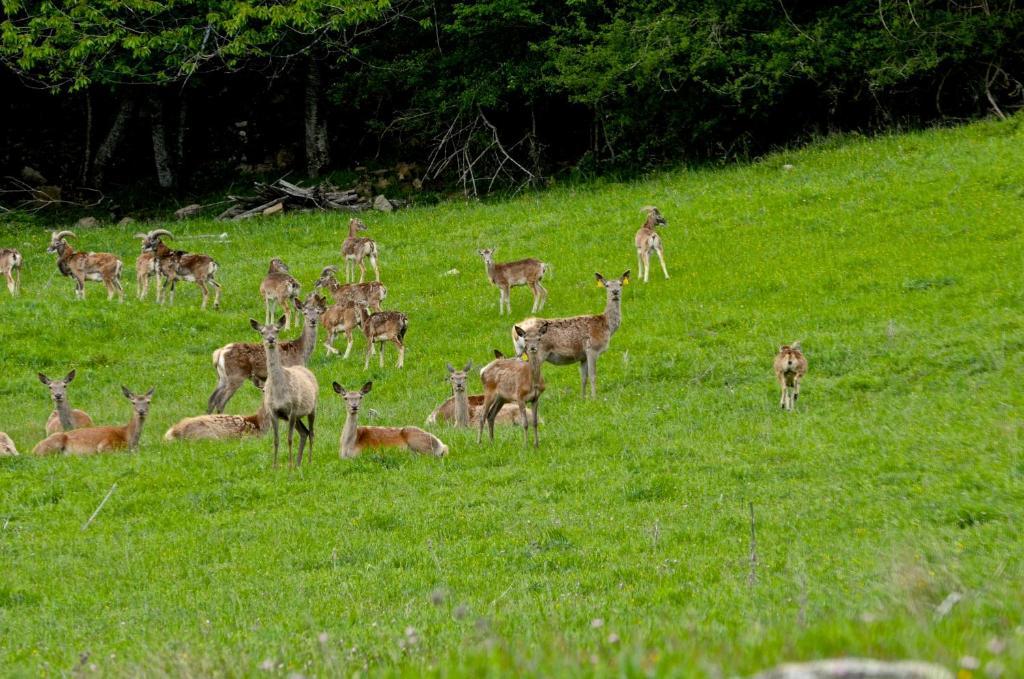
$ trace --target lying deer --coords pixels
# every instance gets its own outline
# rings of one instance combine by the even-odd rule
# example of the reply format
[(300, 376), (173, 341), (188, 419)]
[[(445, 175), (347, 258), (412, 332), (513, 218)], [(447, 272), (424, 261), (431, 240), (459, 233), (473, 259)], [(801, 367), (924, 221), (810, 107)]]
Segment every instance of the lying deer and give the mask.
[(440, 458), (447, 455), (449, 449), (442, 441), (432, 434), (417, 427), (409, 426), (401, 427), (357, 426), (357, 417), (363, 397), (372, 390), (372, 382), (365, 383), (360, 391), (348, 391), (337, 382), (333, 382), (332, 386), (335, 392), (341, 396), (345, 403), (347, 412), (346, 420), (340, 438), (340, 457), (344, 459), (357, 457), (364, 449), (389, 448), (401, 448), (420, 453), (428, 453)]
[(255, 414), (244, 416), (221, 414), (209, 414), (185, 418), (174, 425), (164, 434), (164, 441), (182, 440), (217, 440), (261, 436), (267, 432), (271, 424), (263, 404)]
[(547, 298), (547, 291), (540, 283), (547, 271), (548, 265), (536, 259), (526, 259), (505, 263), (495, 263), (493, 256), (495, 248), (477, 250), (478, 254), (483, 258), (487, 275), (492, 284), (499, 288), (499, 315), (503, 314), (506, 307), (511, 316), (510, 291), (512, 287), (523, 286), (529, 286), (533, 295), (533, 305), (531, 313), (537, 313), (542, 309)]
[[(230, 343), (212, 353), (213, 364), (218, 374), (218, 384), (208, 401), (208, 413), (223, 413), (228, 401), (247, 379), (259, 387), (267, 378), (266, 354), (262, 344), (248, 343)], [(297, 299), (293, 300), (293, 304), (303, 315), (305, 320), (302, 333), (298, 339), (278, 344), (283, 366), (307, 365), (316, 343), (319, 319), (326, 309), (323, 297), (313, 295), (304, 303)]]
[[(529, 426), (532, 421), (534, 432), (534, 446), (539, 448), (538, 419), (539, 398), (545, 389), (541, 368), (545, 359), (542, 340), (549, 330), (549, 325), (546, 321), (528, 330), (515, 326), (514, 331), (522, 344), (522, 354), (528, 358), (525, 362), (517, 359), (497, 358), (484, 367), (480, 373), (484, 388), (484, 399), (479, 425), (477, 443), (481, 442), (484, 424), (488, 424), (490, 440), (494, 441), (494, 424), (498, 414), (506, 403), (514, 403), (518, 407), (524, 432), (524, 446), (529, 444)], [(526, 403), (532, 404), (532, 416), (527, 416)]]
[(641, 209), (647, 214), (647, 219), (635, 235), (635, 244), (637, 252), (639, 274), (645, 283), (648, 282), (650, 267), (650, 254), (652, 250), (658, 255), (665, 278), (669, 279), (663, 252), (663, 245), (661, 237), (657, 230), (661, 226), (667, 225), (666, 221), (655, 206), (647, 206)]
[(349, 223), (349, 234), (342, 246), (342, 255), (344, 259), (346, 268), (345, 274), (347, 283), (355, 280), (355, 266), (358, 265), (360, 272), (359, 283), (363, 282), (365, 275), (365, 266), (362, 259), (368, 258), (375, 272), (376, 281), (380, 282), (380, 275), (377, 261), (378, 253), (378, 246), (373, 239), (357, 236), (357, 232), (367, 230), (366, 226), (360, 219), (352, 218)]
[(17, 296), (20, 290), (20, 273), (23, 262), (23, 258), (18, 250), (9, 248), (0, 248), (0, 274), (5, 276), (8, 289), (12, 296)]
[[(268, 273), (261, 282), (260, 289), (260, 294), (265, 303), (265, 324), (270, 324), (274, 318), (275, 306), (278, 305), (282, 307), (286, 320), (285, 328), (290, 328), (292, 324), (292, 300), (298, 299), (300, 295), (300, 284), (290, 273), (288, 268), (280, 258), (273, 258), (270, 262)], [(301, 322), (297, 318), (295, 323)]]
[(85, 299), (85, 281), (99, 281), (104, 283), (108, 293), (108, 302), (116, 293), (122, 303), (124, 295), (120, 280), (123, 264), (115, 255), (107, 253), (77, 252), (66, 242), (67, 237), (74, 238), (75, 234), (70, 231), (52, 232), (51, 241), (46, 251), (57, 256), (57, 263), (60, 274), (74, 279), (76, 299)]
[(367, 342), (367, 347), (365, 355), (364, 370), (368, 369), (370, 358), (374, 352), (374, 344), (379, 342), (379, 364), (382, 368), (384, 364), (384, 342), (391, 342), (395, 344), (399, 353), (396, 367), (402, 368), (404, 364), (405, 345), (404, 340), (407, 331), (408, 321), (406, 314), (396, 311), (386, 311), (370, 314), (365, 306), (360, 306), (360, 312), (362, 317), (361, 326)]
[(100, 453), (124, 449), (134, 451), (137, 447), (155, 388), (151, 388), (146, 394), (139, 397), (122, 385), (122, 392), (132, 405), (132, 415), (128, 425), (121, 427), (110, 426), (76, 429), (71, 431), (54, 433), (43, 440), (32, 450), (35, 455), (43, 455), (60, 453), (67, 454), (85, 454)]
[(381, 301), (387, 297), (387, 288), (378, 281), (373, 282), (341, 284), (336, 280), (337, 267), (329, 266), (324, 268), (314, 286), (314, 291), (323, 288), (328, 288), (335, 304), (344, 305), (354, 304), (367, 306), (376, 311), (381, 311)]
[[(606, 289), (606, 306), (603, 314), (551, 319), (529, 318), (520, 323), (520, 327), (527, 331), (547, 323), (548, 331), (542, 343), (547, 362), (557, 365), (579, 363), (580, 369), (582, 394), (586, 398), (586, 388), (589, 379), (592, 397), (596, 397), (596, 361), (607, 350), (611, 338), (621, 324), (621, 301), (622, 287), (629, 284), (630, 271), (626, 271), (619, 279), (606, 279), (599, 273), (595, 274), (598, 286)], [(521, 355), (525, 346), (522, 337), (514, 329), (512, 337), (516, 355)]]
[(68, 431), (81, 428), (93, 426), (93, 421), (89, 415), (81, 410), (70, 408), (67, 396), (67, 385), (75, 379), (77, 370), (73, 369), (61, 380), (52, 380), (42, 373), (38, 373), (39, 380), (49, 389), (55, 409), (50, 415), (46, 423), (45, 430), (48, 435), (63, 431)]
[(780, 407), (785, 410), (792, 410), (800, 392), (800, 383), (807, 370), (807, 361), (801, 349), (799, 341), (788, 345), (782, 345), (774, 360), (774, 371), (781, 390)]
[(8, 434), (4, 432), (0, 432), (0, 457), (5, 456), (18, 456), (19, 454), (13, 441)]
[(159, 273), (163, 278), (163, 285), (157, 289), (157, 302), (161, 303), (169, 288), (168, 304), (173, 304), (177, 279), (193, 282), (201, 289), (202, 295), (201, 309), (206, 309), (209, 293), (208, 284), (215, 287), (214, 308), (218, 310), (222, 290), (221, 286), (214, 278), (219, 266), (212, 258), (204, 254), (190, 253), (179, 250), (172, 250), (163, 243), (162, 237), (175, 238), (167, 229), (156, 229), (147, 233), (142, 250), (155, 253)]
[[(289, 468), (296, 466), (293, 454), (293, 432), (298, 429), (299, 439), (297, 465), (301, 467), (304, 447), (307, 439), (309, 440), (309, 456), (311, 462), (314, 438), (314, 425), (318, 394), (318, 383), (312, 372), (302, 365), (283, 366), (277, 340), (279, 332), (283, 329), (285, 320), (283, 316), (274, 324), (262, 325), (250, 318), (250, 325), (261, 335), (267, 363), (267, 376), (262, 407), (270, 417), (274, 435), (273, 465), (276, 469), (279, 444), (279, 430), (278, 419), (287, 420), (288, 426)], [(304, 416), (307, 420), (308, 426), (301, 421)]]
[[(143, 247), (135, 262), (137, 290), (137, 296), (139, 300), (144, 300), (147, 295), (150, 279), (156, 276), (157, 280), (157, 290), (159, 294), (159, 272), (155, 253), (145, 250), (143, 242)], [(137, 233), (133, 236), (144, 241), (147, 237), (147, 233)]]
[[(450, 363), (446, 364), (449, 382), (452, 388), (453, 396), (442, 403), (426, 419), (426, 425), (434, 425), (441, 422), (458, 427), (468, 427), (477, 425), (482, 415), (484, 399), (483, 395), (467, 395), (468, 372), (472, 369), (472, 361), (468, 361), (462, 370), (456, 370)], [(504, 404), (494, 420), (499, 424), (522, 425), (518, 408), (514, 403)], [(505, 358), (498, 351), (496, 358)]]
[(347, 340), (347, 347), (342, 358), (347, 359), (354, 344), (354, 329), (362, 327), (362, 321), (363, 315), (360, 307), (354, 304), (335, 304), (327, 308), (326, 312), (321, 316), (320, 321), (327, 332), (327, 339), (323, 342), (328, 354), (338, 355), (339, 351), (334, 346), (335, 338), (339, 332), (344, 332)]

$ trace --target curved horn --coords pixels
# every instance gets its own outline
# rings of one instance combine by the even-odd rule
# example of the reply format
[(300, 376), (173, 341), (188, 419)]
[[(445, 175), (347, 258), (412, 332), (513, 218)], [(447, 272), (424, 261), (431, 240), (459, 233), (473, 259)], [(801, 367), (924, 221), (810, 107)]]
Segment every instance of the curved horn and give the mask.
[(337, 266), (331, 265), (323, 268), (320, 275), (323, 276), (329, 273), (336, 273), (338, 270)]
[(659, 210), (654, 206), (649, 205), (641, 208), (640, 210), (642, 213), (651, 214), (649, 213)]
[(169, 231), (165, 229), (157, 229), (150, 231), (147, 235), (148, 238), (153, 238), (161, 236), (166, 236), (172, 239), (174, 238), (173, 234)]
[(76, 238), (75, 234), (71, 231), (64, 230), (66, 231), (54, 232), (52, 236), (53, 240), (60, 240), (69, 237)]
[(146, 233), (137, 233), (133, 235), (133, 238), (142, 239), (148, 238)]

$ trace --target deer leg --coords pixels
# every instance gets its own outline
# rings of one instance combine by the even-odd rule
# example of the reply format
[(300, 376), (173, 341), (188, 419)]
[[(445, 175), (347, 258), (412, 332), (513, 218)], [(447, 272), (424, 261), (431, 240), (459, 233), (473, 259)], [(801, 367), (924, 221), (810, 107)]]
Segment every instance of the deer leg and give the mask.
[(373, 342), (371, 338), (367, 338), (367, 346), (365, 354), (364, 370), (368, 370), (370, 358), (373, 353)]
[(534, 440), (535, 448), (539, 448), (539, 443), (538, 422), (539, 396), (532, 402), (532, 411), (534, 435)]
[(596, 353), (588, 352), (587, 357), (588, 376), (590, 384), (592, 398), (596, 398), (596, 363), (598, 356)]
[(536, 313), (538, 309), (539, 296), (539, 292), (537, 289), (536, 284), (530, 282), (529, 286), (533, 297), (533, 303), (531, 309), (531, 313)]
[(779, 375), (778, 379), (780, 387), (781, 393), (780, 402), (780, 406), (782, 409), (786, 409), (787, 403), (787, 388), (786, 381), (784, 375)]
[(546, 290), (539, 281), (536, 285), (540, 292), (540, 302), (537, 309), (538, 312), (542, 310), (546, 301), (548, 294)]
[(4, 273), (7, 281), (7, 286), (9, 291), (12, 296), (16, 296), (16, 287), (14, 279), (11, 272), (9, 271)]
[(211, 277), (208, 282), (214, 287), (214, 300), (213, 305), (215, 309), (220, 310), (220, 299), (222, 290), (222, 286), (216, 281)]
[(209, 291), (205, 283), (200, 280), (196, 281), (198, 287), (200, 287), (202, 296), (201, 309), (205, 310), (207, 303), (208, 299)]
[(494, 440), (494, 425), (497, 414), (501, 409), (504, 404), (503, 400), (498, 396), (491, 405), (491, 407), (487, 414), (487, 420), (489, 432), (489, 439), (492, 444)]
[(288, 419), (288, 436), (287, 434), (288, 444), (289, 469), (294, 469), (293, 438), (293, 433), (295, 429), (295, 415), (290, 412)]
[(375, 278), (378, 283), (380, 280), (380, 275), (377, 258), (375, 255), (370, 255), (370, 261), (375, 273)]
[[(309, 438), (309, 431), (301, 419), (301, 417), (297, 417), (295, 420), (295, 424), (299, 437), (299, 445), (297, 466), (301, 468), (303, 453), (306, 440)], [(311, 460), (311, 450), (310, 452), (310, 462)]]
[(650, 251), (646, 249), (643, 253), (644, 271), (644, 283), (648, 282), (649, 278), (650, 266)]
[(118, 294), (119, 302), (123, 303), (124, 299), (124, 290), (119, 276), (113, 278), (113, 284)]
[(359, 283), (363, 283), (365, 276), (365, 265), (363, 262), (362, 258), (357, 260), (357, 262), (360, 270)]
[(314, 440), (314, 428), (315, 412), (312, 412), (307, 416), (308, 424), (309, 457), (310, 464), (312, 461), (313, 448)]
[(287, 304), (284, 304), (283, 307), (285, 318), (285, 329), (291, 328), (292, 315), (291, 310)]
[(223, 413), (228, 402), (233, 396), (240, 386), (244, 383), (244, 379), (238, 380), (225, 377), (221, 377), (217, 388), (211, 396), (209, 407), (213, 409), (209, 412)]
[(800, 377), (794, 377), (794, 382), (792, 400), (794, 404), (799, 397), (800, 391)]
[(382, 368), (384, 367), (384, 357), (385, 341), (381, 339), (380, 344), (378, 349), (379, 367)]
[(667, 270), (662, 248), (660, 247), (656, 249), (656, 254), (658, 255), (663, 272), (666, 279), (670, 278)]
[[(495, 395), (485, 392), (484, 403), (481, 408), (477, 443), (480, 444), (482, 440), (482, 436), (485, 422), (489, 419), (490, 412), (495, 402), (497, 402), (497, 398)], [(491, 439), (493, 442), (493, 428)]]
[(520, 401), (516, 404), (518, 405), (523, 425), (524, 439), (524, 447), (528, 448), (529, 442), (529, 431), (530, 425), (525, 403), (526, 402)]
[(168, 299), (168, 304), (169, 306), (173, 305), (174, 301), (176, 286), (176, 278), (170, 280), (170, 287)]
[(637, 247), (637, 261), (638, 277), (643, 280), (643, 261), (641, 249)]
[(347, 359), (351, 351), (354, 344), (354, 338), (352, 332), (346, 332), (347, 344), (346, 350), (343, 356), (344, 359)]
[(394, 340), (397, 347), (399, 355), (397, 365), (396, 367), (400, 368), (404, 368), (404, 358), (405, 348), (404, 343), (400, 340)]
[(274, 439), (273, 468), (277, 469), (277, 460), (279, 444), (279, 424), (278, 419), (275, 414), (271, 413), (269, 415), (272, 419)]

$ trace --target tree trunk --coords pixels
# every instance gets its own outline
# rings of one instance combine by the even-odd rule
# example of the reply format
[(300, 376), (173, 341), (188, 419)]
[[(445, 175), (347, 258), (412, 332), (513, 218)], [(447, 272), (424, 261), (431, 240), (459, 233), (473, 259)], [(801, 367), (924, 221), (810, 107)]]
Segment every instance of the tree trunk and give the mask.
[(326, 122), (322, 116), (320, 95), (321, 89), (321, 76), (319, 63), (310, 57), (307, 68), (305, 82), (305, 144), (307, 173), (310, 178), (318, 177), (320, 173), (329, 163), (329, 157)]
[(93, 112), (91, 92), (87, 90), (85, 93), (85, 120), (84, 141), (83, 162), (80, 175), (80, 182), (83, 186), (88, 184), (92, 155), (92, 142)]
[(175, 134), (174, 165), (179, 185), (179, 190), (183, 189), (189, 175), (186, 164), (186, 147), (187, 125), (188, 116), (186, 99), (183, 97), (178, 98), (178, 119)]
[(174, 174), (167, 145), (167, 136), (164, 121), (164, 106), (162, 98), (156, 95), (151, 102), (151, 131), (153, 151), (156, 171), (159, 186), (164, 189), (172, 188), (174, 184)]
[(92, 163), (90, 184), (94, 187), (101, 187), (104, 181), (106, 169), (123, 137), (128, 123), (134, 112), (135, 106), (134, 99), (127, 98), (122, 100), (114, 120), (106, 136), (97, 149), (95, 157)]

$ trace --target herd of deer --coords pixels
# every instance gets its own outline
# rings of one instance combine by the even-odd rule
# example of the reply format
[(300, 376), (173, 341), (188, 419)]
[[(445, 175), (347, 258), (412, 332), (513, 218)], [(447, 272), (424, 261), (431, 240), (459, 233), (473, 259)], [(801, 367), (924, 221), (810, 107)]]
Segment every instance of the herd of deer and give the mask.
[[(259, 343), (231, 343), (213, 351), (212, 359), (218, 378), (205, 415), (185, 418), (166, 431), (165, 440), (227, 439), (274, 433), (273, 463), (276, 467), (280, 443), (279, 422), (287, 421), (289, 465), (301, 464), (307, 442), (311, 460), (319, 386), (315, 375), (306, 367), (316, 345), (319, 326), (328, 333), (324, 346), (329, 355), (339, 354), (333, 343), (340, 331), (346, 334), (345, 359), (351, 354), (356, 328), (366, 337), (364, 370), (375, 352), (382, 367), (385, 342), (394, 343), (398, 351), (397, 368), (403, 367), (408, 316), (402, 312), (381, 309), (388, 290), (380, 281), (377, 242), (357, 234), (367, 228), (360, 219), (352, 219), (341, 252), (345, 265), (345, 284), (338, 282), (336, 266), (325, 266), (305, 302), (300, 298), (301, 286), (281, 259), (273, 258), (259, 288), (265, 311), (263, 324), (250, 318), (251, 328), (261, 336)], [(616, 279), (596, 274), (597, 285), (606, 291), (604, 313), (551, 319), (530, 317), (512, 327), (513, 358), (494, 350), (495, 358), (480, 370), (483, 394), (467, 394), (471, 360), (460, 370), (446, 364), (452, 395), (431, 413), (425, 423), (477, 428), (477, 443), (482, 440), (485, 424), (492, 442), (495, 423), (522, 426), (526, 446), (532, 425), (534, 447), (539, 446), (539, 400), (545, 389), (541, 366), (579, 364), (582, 395), (596, 397), (596, 365), (621, 323), (622, 288), (630, 282), (629, 270)], [(131, 420), (123, 427), (96, 427), (87, 413), (70, 407), (66, 389), (77, 373), (73, 369), (60, 381), (39, 373), (39, 380), (49, 388), (54, 407), (46, 424), (47, 437), (35, 446), (33, 454), (89, 454), (137, 447), (154, 389), (140, 396), (121, 387), (132, 406)], [(135, 235), (143, 242), (136, 266), (139, 299), (145, 299), (151, 277), (157, 277), (157, 301), (172, 303), (177, 279), (193, 282), (202, 290), (202, 308), (207, 305), (210, 284), (215, 290), (214, 307), (219, 308), (221, 286), (214, 278), (219, 266), (210, 256), (170, 249), (161, 239), (174, 237), (165, 228)], [(340, 438), (340, 457), (351, 458), (365, 449), (400, 448), (443, 457), (449, 449), (438, 437), (420, 428), (358, 426), (358, 412), (372, 382), (353, 392), (334, 381), (331, 388), (343, 399), (347, 414)], [(72, 231), (53, 232), (47, 252), (56, 254), (59, 271), (74, 280), (76, 298), (84, 299), (86, 281), (104, 282), (110, 299), (124, 296), (120, 280), (123, 263), (113, 254), (75, 251), (67, 242)], [(510, 292), (513, 287), (528, 286), (533, 294), (532, 314), (542, 311), (548, 293), (541, 283), (549, 265), (536, 259), (496, 263), (493, 248), (479, 250), (489, 281), (499, 289), (499, 314), (511, 313)], [(658, 256), (665, 278), (669, 278), (659, 228), (667, 223), (656, 207), (647, 206), (645, 222), (635, 234), (638, 269), (644, 282), (649, 280), (651, 252)], [(782, 346), (774, 361), (783, 410), (793, 409), (807, 362), (797, 343)], [(258, 412), (244, 416), (223, 414), (228, 401), (247, 380), (264, 392)], [(19, 293), (22, 258), (18, 250), (0, 249), (0, 269), (13, 296)], [(279, 333), (292, 325), (294, 307), (303, 330), (297, 340), (279, 341)], [(0, 454), (18, 454), (11, 438), (0, 431)], [(364, 282), (366, 258), (374, 269), (376, 281)], [(294, 432), (299, 434), (297, 457), (292, 453)], [(284, 314), (274, 321), (277, 306)], [(329, 307), (324, 294), (334, 299)]]

